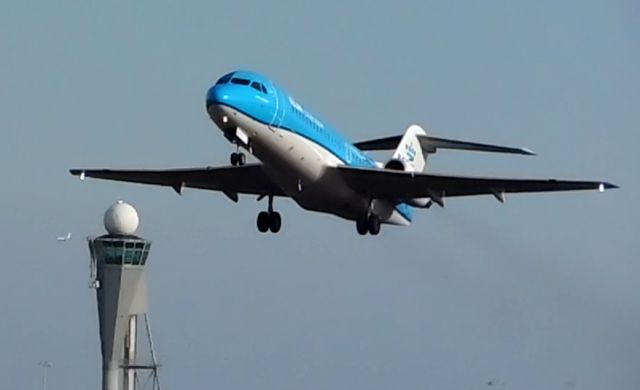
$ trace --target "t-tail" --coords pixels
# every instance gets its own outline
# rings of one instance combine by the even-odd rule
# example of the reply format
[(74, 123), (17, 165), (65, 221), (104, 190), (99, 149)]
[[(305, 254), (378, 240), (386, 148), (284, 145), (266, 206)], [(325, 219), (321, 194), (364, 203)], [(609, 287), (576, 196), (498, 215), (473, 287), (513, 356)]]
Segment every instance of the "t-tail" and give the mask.
[[(408, 172), (423, 172), (426, 166), (426, 157), (420, 142), (420, 137), (426, 136), (426, 131), (418, 125), (415, 124), (408, 127), (392, 156), (391, 160), (386, 163), (384, 167), (388, 169), (400, 170)], [(416, 207), (427, 208), (431, 206), (431, 198), (428, 197), (424, 198), (415, 198), (402, 200), (403, 202)]]
[(421, 127), (417, 125), (411, 125), (406, 131), (396, 149), (390, 161), (385, 166), (384, 168), (402, 170), (412, 172), (421, 172), (424, 170), (426, 163), (426, 158), (424, 154), (420, 143), (419, 136), (426, 136), (425, 130)]

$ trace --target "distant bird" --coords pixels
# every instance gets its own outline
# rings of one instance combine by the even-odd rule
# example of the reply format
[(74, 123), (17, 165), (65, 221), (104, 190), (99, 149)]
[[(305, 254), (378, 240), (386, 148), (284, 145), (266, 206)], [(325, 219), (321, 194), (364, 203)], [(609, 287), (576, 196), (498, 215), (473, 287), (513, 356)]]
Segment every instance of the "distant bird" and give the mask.
[(60, 242), (65, 242), (70, 240), (72, 236), (72, 233), (70, 232), (65, 236), (60, 236), (55, 239)]

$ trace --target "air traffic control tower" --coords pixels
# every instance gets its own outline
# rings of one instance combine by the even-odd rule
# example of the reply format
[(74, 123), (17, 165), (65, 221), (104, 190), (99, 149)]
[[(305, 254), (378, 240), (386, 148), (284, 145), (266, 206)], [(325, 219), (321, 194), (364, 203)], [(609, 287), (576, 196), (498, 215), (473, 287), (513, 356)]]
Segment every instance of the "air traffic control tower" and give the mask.
[(147, 289), (144, 269), (148, 259), (151, 242), (135, 235), (139, 222), (137, 211), (129, 204), (119, 201), (105, 212), (104, 225), (108, 233), (98, 237), (87, 237), (91, 256), (90, 279), (90, 287), (96, 289), (102, 357), (102, 390), (140, 390), (148, 385), (155, 389), (159, 389), (156, 359), (152, 341), (148, 316)]

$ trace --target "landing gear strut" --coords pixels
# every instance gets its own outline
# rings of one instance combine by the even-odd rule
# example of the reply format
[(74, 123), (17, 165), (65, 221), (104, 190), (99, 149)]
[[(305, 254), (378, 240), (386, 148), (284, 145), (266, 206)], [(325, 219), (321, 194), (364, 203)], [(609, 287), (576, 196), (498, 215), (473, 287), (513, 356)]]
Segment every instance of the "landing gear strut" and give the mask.
[(281, 230), (282, 222), (281, 216), (279, 212), (273, 210), (273, 196), (269, 194), (269, 202), (268, 211), (262, 211), (258, 214), (257, 219), (257, 227), (260, 232), (264, 233), (270, 231), (273, 233), (277, 233)]

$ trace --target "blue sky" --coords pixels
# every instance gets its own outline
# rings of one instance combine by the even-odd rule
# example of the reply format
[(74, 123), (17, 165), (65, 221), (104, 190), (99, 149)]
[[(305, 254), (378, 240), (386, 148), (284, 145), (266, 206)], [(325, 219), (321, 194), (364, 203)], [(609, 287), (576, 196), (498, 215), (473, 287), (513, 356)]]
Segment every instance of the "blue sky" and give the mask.
[[(4, 254), (0, 285), (0, 389), (33, 388), (40, 384), (38, 360), (51, 359), (50, 389), (98, 387), (100, 368), (95, 296), (87, 287), (88, 251), (82, 236), (101, 233), (102, 212), (118, 198), (135, 204), (141, 215), (141, 234), (154, 241), (148, 269), (151, 298), (151, 315), (165, 388), (196, 387), (292, 389), (361, 388), (480, 388), (490, 381), (499, 386), (523, 389), (606, 388), (635, 389), (640, 383), (637, 362), (640, 351), (638, 191), (640, 100), (639, 6), (635, 1), (533, 2), (399, 2), (225, 2), (42, 2), (5, 0), (0, 6), (0, 164), (3, 179), (0, 236)], [(72, 167), (159, 168), (226, 164), (232, 148), (209, 120), (204, 109), (204, 92), (221, 74), (240, 67), (266, 73), (308, 108), (355, 140), (400, 133), (411, 123), (420, 123), (437, 136), (528, 147), (539, 153), (535, 158), (440, 151), (427, 162), (431, 172), (489, 175), (609, 180), (623, 187), (617, 191), (511, 196), (503, 206), (490, 197), (450, 200), (445, 208), (419, 212), (411, 228), (385, 228), (378, 238), (356, 236), (354, 225), (330, 216), (304, 212), (289, 200), (275, 203), (285, 219), (281, 235), (260, 235), (255, 228), (255, 215), (266, 206), (247, 196), (236, 206), (220, 194), (188, 190), (181, 198), (168, 189), (72, 179), (66, 171)], [(68, 244), (55, 243), (55, 236), (71, 230), (76, 236)]]

